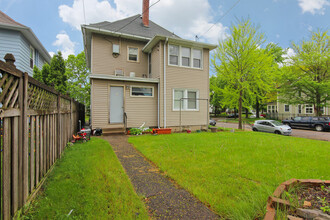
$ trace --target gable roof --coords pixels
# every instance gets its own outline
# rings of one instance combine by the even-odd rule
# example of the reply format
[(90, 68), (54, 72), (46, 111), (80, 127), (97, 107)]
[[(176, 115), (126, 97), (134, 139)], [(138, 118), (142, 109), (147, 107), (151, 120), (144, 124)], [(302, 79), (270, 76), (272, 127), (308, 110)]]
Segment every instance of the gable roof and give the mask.
[(160, 35), (177, 38), (181, 38), (180, 37), (162, 27), (155, 23), (150, 20), (149, 22), (149, 26), (145, 27), (142, 22), (142, 18), (140, 14), (138, 14), (133, 16), (120, 20), (114, 22), (110, 22), (106, 21), (98, 23), (87, 25), (84, 27), (92, 27), (110, 31), (115, 32), (119, 32), (124, 34), (133, 35), (139, 36), (152, 39), (155, 35)]
[(46, 61), (46, 62), (50, 63), (51, 57), (47, 50), (46, 50), (42, 44), (30, 28), (19, 23), (14, 20), (0, 10), (0, 29), (14, 30), (17, 31), (21, 32), (23, 36), (27, 39), (32, 46), (38, 50), (41, 55)]

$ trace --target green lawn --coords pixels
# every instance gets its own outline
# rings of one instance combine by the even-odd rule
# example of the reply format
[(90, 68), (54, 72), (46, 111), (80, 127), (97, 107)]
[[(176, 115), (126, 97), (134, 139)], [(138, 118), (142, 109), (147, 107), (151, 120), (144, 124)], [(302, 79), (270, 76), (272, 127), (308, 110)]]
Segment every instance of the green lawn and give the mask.
[(99, 138), (94, 138), (84, 144), (76, 144), (66, 149), (62, 158), (58, 163), (46, 181), (42, 191), (37, 198), (32, 204), (23, 218), (34, 219), (66, 219), (72, 209), (69, 219), (149, 219), (143, 202), (136, 194), (129, 180), (117, 158), (108, 142)]
[(167, 175), (202, 201), (210, 205), (213, 210), (223, 217), (230, 219), (250, 219), (263, 217), (267, 199), (280, 183), (292, 178), (303, 178), (330, 179), (330, 166), (329, 162), (330, 148), (330, 142), (319, 141), (264, 133), (246, 132), (220, 132), (216, 133), (175, 134), (154, 136), (150, 135), (134, 137), (130, 137), (129, 141), (134, 144), (136, 148), (157, 165)]

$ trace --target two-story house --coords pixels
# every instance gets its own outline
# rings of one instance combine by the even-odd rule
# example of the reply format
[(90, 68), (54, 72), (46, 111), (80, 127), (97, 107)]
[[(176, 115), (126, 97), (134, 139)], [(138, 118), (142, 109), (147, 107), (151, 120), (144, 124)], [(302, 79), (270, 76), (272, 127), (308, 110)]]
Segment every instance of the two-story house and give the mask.
[(202, 129), (207, 127), (209, 122), (209, 51), (216, 48), (216, 45), (187, 40), (181, 38), (153, 22), (149, 20), (149, 0), (143, 0), (144, 15), (137, 15), (121, 20), (113, 22), (104, 22), (82, 26), (82, 30), (87, 64), (91, 71), (91, 123), (93, 128), (101, 128), (105, 131), (122, 131), (126, 128), (138, 127), (145, 123), (146, 127), (170, 128), (177, 130), (184, 128), (195, 129)]
[(51, 57), (48, 52), (44, 47), (36, 36), (30, 28), (23, 25), (17, 22), (1, 11), (0, 12), (0, 59), (4, 61), (4, 56), (8, 53), (13, 54), (16, 60), (15, 64), (17, 68), (24, 72), (27, 72), (31, 77), (33, 74), (33, 68), (35, 64), (40, 70), (45, 62), (50, 63)]

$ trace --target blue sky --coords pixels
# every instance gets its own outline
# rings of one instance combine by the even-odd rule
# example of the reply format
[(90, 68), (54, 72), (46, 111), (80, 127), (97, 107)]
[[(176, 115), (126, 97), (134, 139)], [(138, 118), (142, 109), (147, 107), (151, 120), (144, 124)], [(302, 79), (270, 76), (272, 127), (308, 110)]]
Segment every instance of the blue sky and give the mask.
[[(150, 19), (162, 26), (184, 38), (194, 40), (195, 35), (200, 36), (200, 40), (211, 43), (216, 43), (220, 40), (225, 38), (229, 31), (229, 27), (239, 19), (244, 18), (250, 18), (253, 23), (260, 26), (260, 31), (264, 32), (268, 42), (273, 42), (284, 48), (290, 47), (292, 41), (297, 43), (310, 36), (310, 31), (320, 30), (328, 30), (330, 21), (330, 0), (241, 0), (227, 15), (217, 22), (220, 17), (235, 4), (235, 0), (161, 0), (150, 9)], [(83, 50), (82, 35), (79, 24), (87, 23), (94, 23), (106, 20), (113, 21), (137, 14), (141, 14), (142, 0), (26, 0), (0, 0), (0, 9), (15, 20), (31, 28), (49, 52), (55, 52), (60, 49), (65, 56), (72, 53), (77, 54)], [(212, 29), (203, 36), (201, 35), (212, 26)], [(85, 17), (83, 11), (83, 3), (85, 7)], [(158, 0), (151, 0), (151, 4)]]

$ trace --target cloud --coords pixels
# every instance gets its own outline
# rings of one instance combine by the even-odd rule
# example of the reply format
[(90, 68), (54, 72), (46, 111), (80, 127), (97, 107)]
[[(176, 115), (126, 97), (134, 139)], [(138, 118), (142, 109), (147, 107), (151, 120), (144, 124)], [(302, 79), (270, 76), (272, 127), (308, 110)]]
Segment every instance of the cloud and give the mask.
[(50, 51), (49, 53), (51, 57), (53, 57), (55, 53), (56, 52)]
[(64, 32), (60, 32), (62, 33), (57, 34), (56, 39), (58, 39), (54, 42), (53, 43), (54, 46), (57, 46), (62, 53), (63, 58), (66, 59), (70, 54), (74, 54), (75, 50), (74, 51), (75, 45), (76, 43), (71, 41), (69, 36)]
[(309, 13), (313, 14), (313, 15), (317, 13), (323, 15), (325, 14), (325, 10), (326, 6), (329, 6), (330, 4), (329, 0), (298, 0), (299, 4), (299, 5), (301, 8), (303, 13), (309, 12)]
[(282, 56), (284, 59), (284, 61), (282, 61), (288, 65), (290, 65), (290, 64), (292, 60), (291, 57), (294, 57), (296, 54), (292, 48), (287, 48), (286, 52), (287, 53), (282, 55)]
[[(217, 43), (219, 39), (223, 39), (227, 36), (226, 32), (228, 28), (219, 23), (214, 24), (213, 20), (223, 14), (222, 9), (220, 6), (212, 10), (208, 0), (167, 0), (165, 1), (161, 1), (151, 7), (149, 15), (151, 20), (180, 36), (194, 41), (196, 35), (200, 36), (208, 30), (212, 25), (212, 29), (205, 34), (205, 36), (201, 36), (200, 40), (212, 43)], [(85, 15), (87, 24), (105, 21), (115, 21), (133, 15), (142, 13), (142, 0), (113, 0), (114, 4), (112, 6), (107, 0), (85, 0)], [(85, 23), (82, 0), (74, 0), (72, 6), (66, 5), (59, 6), (59, 14), (63, 21), (78, 30), (80, 30), (80, 25)], [(151, 0), (150, 5), (158, 1), (156, 0)]]

